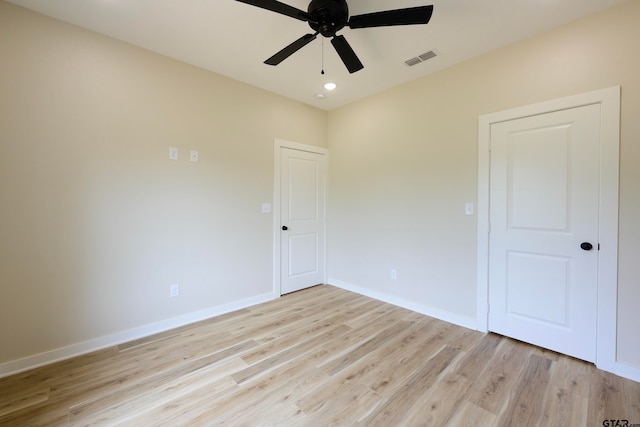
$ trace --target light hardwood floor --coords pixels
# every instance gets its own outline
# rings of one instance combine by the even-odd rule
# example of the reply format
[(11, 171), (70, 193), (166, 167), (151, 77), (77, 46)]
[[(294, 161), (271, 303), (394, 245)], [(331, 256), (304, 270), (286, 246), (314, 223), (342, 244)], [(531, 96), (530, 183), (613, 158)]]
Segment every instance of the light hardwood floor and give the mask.
[(497, 335), (479, 333), (329, 286), (319, 286), (272, 301), (158, 335), (0, 379), (0, 426), (73, 426), (96, 425), (149, 426), (252, 426), (263, 425), (300, 426), (424, 426), (602, 426), (605, 419), (625, 419), (640, 424), (640, 384), (597, 370), (593, 365)]

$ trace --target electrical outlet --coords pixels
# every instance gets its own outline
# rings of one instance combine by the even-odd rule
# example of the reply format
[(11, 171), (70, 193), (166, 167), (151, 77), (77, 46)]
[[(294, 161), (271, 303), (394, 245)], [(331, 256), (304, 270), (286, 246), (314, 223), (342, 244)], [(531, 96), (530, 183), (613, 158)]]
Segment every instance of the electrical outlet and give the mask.
[(190, 161), (195, 163), (199, 162), (199, 152), (196, 150), (191, 150), (190, 153)]
[(390, 272), (390, 278), (393, 280), (397, 280), (397, 270), (393, 269), (391, 269)]
[(172, 284), (170, 287), (170, 296), (171, 298), (178, 297), (180, 292), (180, 289), (179, 284)]

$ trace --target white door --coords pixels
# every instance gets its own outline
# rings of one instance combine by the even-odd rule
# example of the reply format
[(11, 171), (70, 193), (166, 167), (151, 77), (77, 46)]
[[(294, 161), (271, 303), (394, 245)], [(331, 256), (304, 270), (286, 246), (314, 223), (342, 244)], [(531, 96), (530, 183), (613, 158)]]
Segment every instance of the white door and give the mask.
[(323, 283), (324, 279), (325, 251), (325, 156), (321, 154), (285, 148), (282, 148), (280, 161), (281, 229), (280, 277), (281, 281), (281, 293), (285, 294)]
[(596, 104), (491, 124), (491, 137), (489, 271), (489, 330), (588, 361), (596, 361), (598, 242), (600, 105)]

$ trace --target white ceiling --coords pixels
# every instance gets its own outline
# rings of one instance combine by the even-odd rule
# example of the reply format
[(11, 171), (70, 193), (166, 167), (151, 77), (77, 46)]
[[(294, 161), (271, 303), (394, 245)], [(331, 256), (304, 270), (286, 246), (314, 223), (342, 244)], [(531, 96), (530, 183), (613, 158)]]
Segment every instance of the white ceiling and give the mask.
[[(428, 25), (405, 26), (351, 30), (346, 28), (339, 33), (345, 36), (365, 66), (363, 70), (350, 75), (326, 38), (320, 37), (276, 67), (265, 65), (263, 61), (304, 34), (312, 32), (306, 23), (233, 0), (7, 0), (12, 3), (215, 72), (322, 109), (329, 110), (442, 69), (465, 60), (626, 1), (620, 0), (348, 0), (351, 15), (429, 4), (434, 4), (433, 17)], [(430, 50), (436, 51), (440, 56), (413, 67), (405, 66), (404, 61)], [(306, 11), (309, 0), (284, 0), (290, 5)], [(322, 86), (327, 81), (334, 81), (339, 87), (329, 94)], [(326, 93), (326, 99), (316, 99), (316, 93)], [(323, 48), (325, 76), (321, 75)]]

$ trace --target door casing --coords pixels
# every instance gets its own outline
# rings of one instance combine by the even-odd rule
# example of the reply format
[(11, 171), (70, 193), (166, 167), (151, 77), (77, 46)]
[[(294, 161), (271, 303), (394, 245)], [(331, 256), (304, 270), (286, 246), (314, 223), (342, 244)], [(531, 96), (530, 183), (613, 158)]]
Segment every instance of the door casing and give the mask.
[[(273, 287), (275, 295), (282, 295), (281, 284), (281, 201), (281, 178), (280, 174), (281, 168), (281, 153), (283, 149), (289, 149), (303, 151), (320, 154), (325, 156), (325, 167), (328, 167), (328, 150), (324, 148), (278, 139), (274, 139), (274, 186), (273, 209), (273, 242), (274, 240), (273, 255), (274, 260), (273, 269)], [(325, 191), (325, 211), (328, 191), (327, 173), (325, 173), (325, 181), (324, 185)], [(326, 235), (323, 240), (325, 243), (323, 248), (321, 249), (324, 253), (324, 259), (326, 264)], [(326, 283), (326, 265), (322, 265), (324, 283)]]
[(480, 116), (478, 126), (478, 193), (477, 210), (478, 216), (477, 255), (477, 330), (488, 333), (489, 293), (489, 254), (490, 210), (489, 199), (490, 177), (490, 149), (491, 125), (495, 123), (588, 105), (601, 104), (600, 176), (599, 223), (598, 227), (600, 248), (598, 264), (598, 282), (596, 364), (601, 369), (613, 372), (616, 370), (617, 326), (617, 273), (618, 251), (618, 205), (619, 168), (620, 112), (620, 86), (609, 88), (516, 108)]

